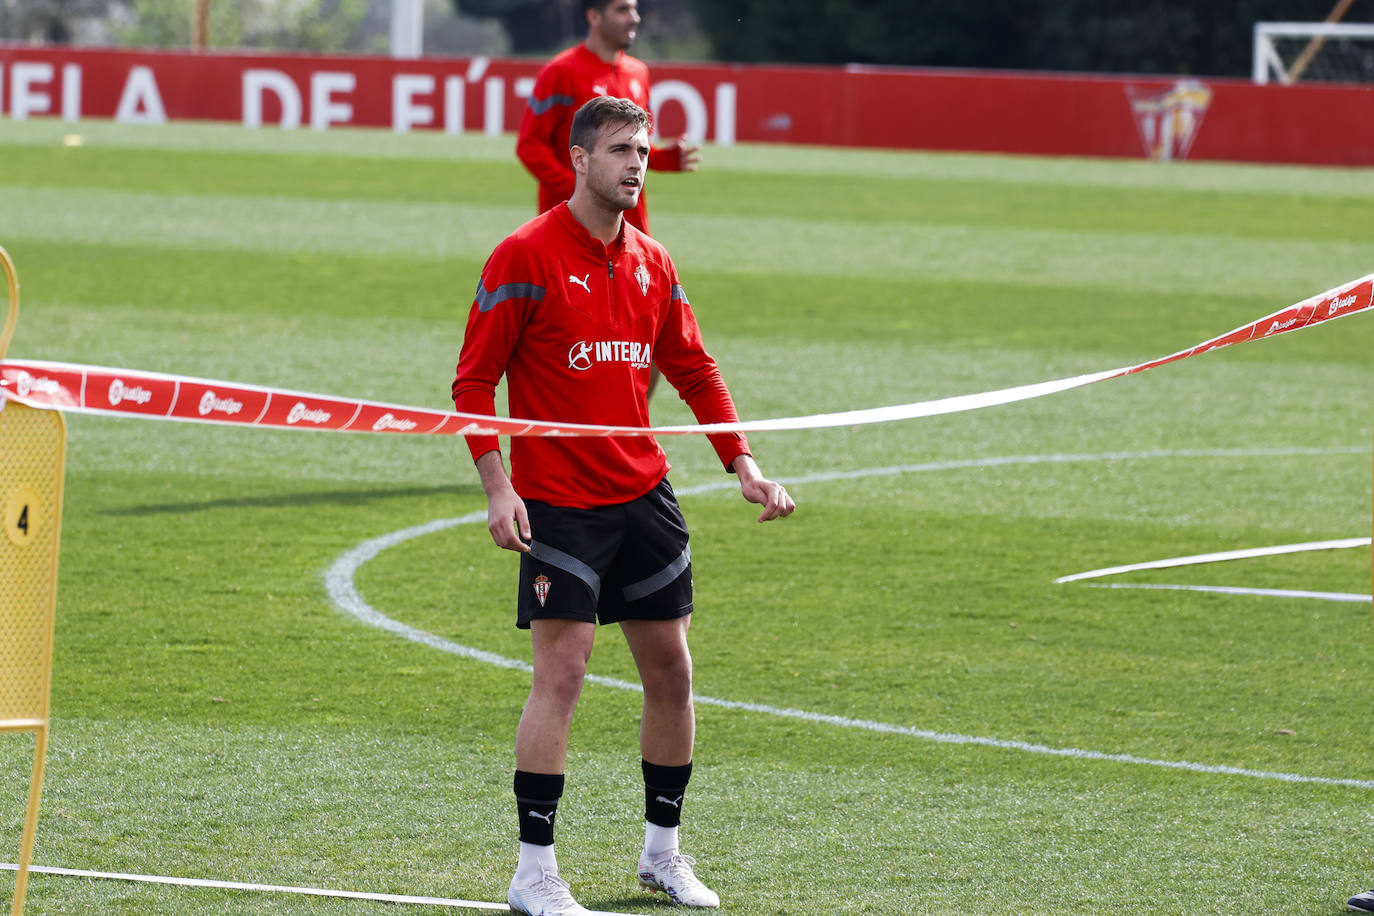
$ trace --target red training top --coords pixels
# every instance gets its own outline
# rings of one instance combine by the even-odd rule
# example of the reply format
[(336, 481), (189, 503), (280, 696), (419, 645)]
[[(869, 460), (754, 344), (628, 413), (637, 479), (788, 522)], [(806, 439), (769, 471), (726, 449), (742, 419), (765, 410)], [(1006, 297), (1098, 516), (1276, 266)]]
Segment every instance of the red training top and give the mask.
[[(558, 54), (539, 72), (520, 125), (516, 148), (517, 156), (538, 182), (538, 210), (542, 213), (571, 198), (575, 183), (569, 152), (569, 139), (573, 117), (581, 105), (598, 95), (626, 98), (649, 110), (650, 84), (648, 68), (643, 62), (620, 51), (614, 63), (607, 63), (581, 43)], [(682, 167), (680, 151), (676, 146), (650, 150), (649, 168), (664, 171), (680, 171)], [(649, 231), (645, 198), (642, 192), (636, 208), (624, 214), (631, 224), (645, 232)]]
[[(665, 247), (627, 223), (609, 247), (591, 236), (564, 203), (523, 225), (497, 246), (484, 267), (471, 307), (452, 391), (457, 411), (495, 415), (495, 387), (506, 376), (510, 416), (528, 419), (630, 426), (650, 426), (647, 397), (651, 363), (655, 363), (702, 423), (729, 422), (739, 419), (716, 363), (704, 348), (699, 327)], [(670, 469), (665, 452), (652, 436), (569, 438), (522, 436), (511, 439), (512, 484), (520, 497), (582, 509), (628, 502), (652, 490)], [(742, 434), (722, 434), (708, 437), (726, 468), (741, 454), (750, 454)], [(500, 446), (497, 436), (467, 436), (473, 459)]]

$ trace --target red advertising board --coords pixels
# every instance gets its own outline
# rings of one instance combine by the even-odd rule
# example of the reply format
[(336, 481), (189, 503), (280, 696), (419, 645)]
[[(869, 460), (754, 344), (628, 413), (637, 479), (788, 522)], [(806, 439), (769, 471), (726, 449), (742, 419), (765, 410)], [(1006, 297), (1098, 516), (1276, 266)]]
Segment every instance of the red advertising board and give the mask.
[[(1259, 86), (1240, 80), (1076, 75), (904, 68), (665, 64), (654, 66), (653, 108), (662, 135), (682, 134), (726, 145), (740, 141), (1055, 155), (1170, 158), (1339, 165), (1374, 165), (1374, 89), (1351, 85)], [(327, 129), (341, 125), (496, 134), (515, 130), (540, 62), (527, 60), (354, 57), (157, 52), (0, 45), (0, 117), (112, 118), (122, 122), (154, 124), (177, 120), (231, 121), (254, 127)]]

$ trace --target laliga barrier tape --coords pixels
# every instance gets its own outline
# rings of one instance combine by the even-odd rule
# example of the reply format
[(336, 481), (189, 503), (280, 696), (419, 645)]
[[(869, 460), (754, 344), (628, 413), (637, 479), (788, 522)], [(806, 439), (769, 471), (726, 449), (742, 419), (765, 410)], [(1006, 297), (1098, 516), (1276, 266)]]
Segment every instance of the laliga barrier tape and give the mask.
[[(32, 866), (29, 871), (39, 874), (200, 888), (205, 888), (374, 901), (395, 904), (413, 904), (426, 906), (485, 910), (510, 913), (508, 904), (414, 895), (355, 891), (194, 878), (97, 871), (48, 866)], [(588, 910), (588, 916), (626, 916), (630, 915)], [(0, 870), (16, 871), (19, 867), (11, 863), (0, 863)]]
[(1374, 295), (1374, 273), (1305, 300), (1185, 350), (1138, 365), (1023, 386), (902, 405), (796, 417), (713, 424), (646, 427), (609, 426), (486, 416), (359, 400), (160, 373), (44, 361), (0, 360), (0, 408), (7, 397), (33, 407), (83, 413), (260, 427), (407, 434), (542, 436), (612, 436), (673, 435), (813, 429), (887, 422), (959, 412), (1031, 399), (1134, 373), (1232, 345), (1288, 333), (1370, 309)]

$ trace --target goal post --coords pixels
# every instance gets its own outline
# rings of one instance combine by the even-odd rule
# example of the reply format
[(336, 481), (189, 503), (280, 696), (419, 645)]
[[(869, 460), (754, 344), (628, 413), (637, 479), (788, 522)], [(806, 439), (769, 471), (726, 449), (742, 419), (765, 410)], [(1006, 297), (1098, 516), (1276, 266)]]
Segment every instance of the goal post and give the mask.
[[(34, 733), (34, 754), (11, 915), (22, 916), (35, 837), (48, 740), (50, 692), (66, 432), (62, 413), (31, 408), (0, 396), (0, 522), (5, 530), (0, 535), (0, 641), (0, 733)], [(18, 309), (18, 286), (13, 264), (5, 250), (0, 247), (0, 268), (5, 274), (9, 309), (0, 336), (0, 355), (3, 359)]]
[(1339, 82), (1361, 84), (1374, 83), (1374, 23), (1306, 22), (1256, 22), (1253, 31), (1252, 58), (1252, 81), (1261, 86), (1275, 81), (1286, 86), (1297, 82)]

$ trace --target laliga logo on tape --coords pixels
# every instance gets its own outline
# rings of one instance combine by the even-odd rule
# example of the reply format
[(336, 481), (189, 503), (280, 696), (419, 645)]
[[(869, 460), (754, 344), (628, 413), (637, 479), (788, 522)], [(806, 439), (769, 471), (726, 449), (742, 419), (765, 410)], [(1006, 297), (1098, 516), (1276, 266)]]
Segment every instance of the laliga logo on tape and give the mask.
[(324, 410), (313, 410), (307, 407), (304, 402), (297, 401), (289, 411), (286, 419), (288, 424), (296, 424), (302, 422), (306, 422), (318, 425), (329, 422), (331, 414)]
[(1338, 311), (1351, 306), (1356, 302), (1356, 296), (1353, 294), (1345, 297), (1339, 297), (1333, 300), (1328, 307), (1327, 316), (1335, 315)]
[(126, 401), (135, 404), (144, 405), (152, 399), (152, 392), (137, 385), (126, 385), (121, 379), (117, 378), (111, 381), (107, 393), (108, 402), (112, 406), (117, 406)]
[(207, 416), (211, 413), (217, 411), (230, 416), (237, 415), (243, 408), (243, 403), (230, 397), (219, 398), (213, 390), (207, 390), (203, 395), (198, 406), (198, 412), (200, 416)]
[(19, 371), (16, 377), (16, 392), (21, 397), (27, 397), (32, 393), (51, 395), (58, 395), (61, 390), (61, 385), (55, 380), (45, 377), (35, 377), (24, 371)]
[(414, 430), (418, 424), (408, 419), (400, 419), (388, 412), (379, 417), (372, 426), (373, 431), (378, 432), (389, 430), (408, 432)]
[(1326, 308), (1325, 317), (1333, 317), (1344, 311), (1352, 311), (1368, 307), (1374, 297), (1374, 281), (1367, 281), (1358, 287), (1344, 294), (1335, 296)]
[[(0, 361), (0, 399), (17, 398), (38, 408), (100, 413), (150, 414), (165, 388), (169, 406), (161, 415), (166, 419), (211, 421), (280, 428), (306, 424), (345, 431), (357, 420), (360, 431), (366, 431), (371, 417), (371, 432), (419, 432), (419, 419), (436, 421), (426, 432), (465, 436), (599, 436), (678, 435), (831, 428), (915, 419), (1021, 401), (1145, 371), (1202, 353), (1304, 328), (1374, 308), (1374, 273), (1326, 291), (1186, 349), (1133, 366), (980, 393), (893, 406), (765, 420), (685, 426), (637, 427), (609, 426), (431, 411), (426, 408), (338, 399), (326, 396), (259, 388), (238, 388), (231, 382), (50, 362)], [(599, 362), (622, 362), (637, 368), (651, 363), (650, 343), (579, 340), (568, 351), (569, 369), (585, 371)], [(99, 405), (88, 402), (86, 382), (94, 376), (101, 380), (90, 387), (109, 398)], [(277, 403), (293, 405), (285, 414), (271, 407)], [(349, 422), (339, 424), (332, 415), (341, 410)], [(224, 390), (234, 391), (239, 397), (220, 397)], [(184, 391), (184, 408), (174, 391)], [(314, 398), (319, 407), (311, 408), (305, 397)], [(211, 419), (206, 414), (219, 411), (225, 416)]]

